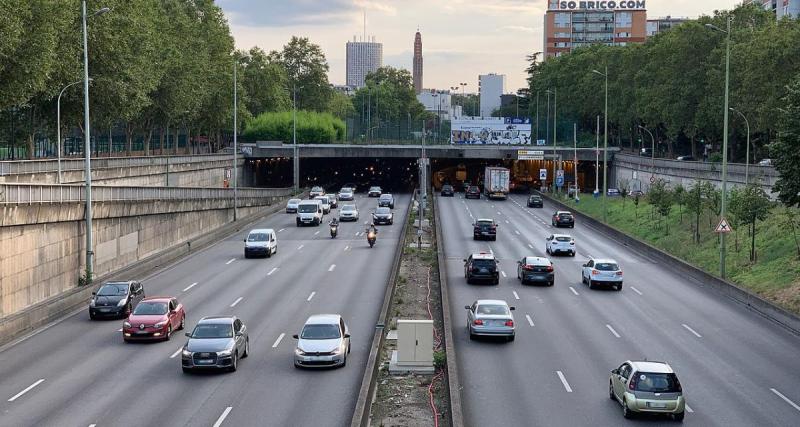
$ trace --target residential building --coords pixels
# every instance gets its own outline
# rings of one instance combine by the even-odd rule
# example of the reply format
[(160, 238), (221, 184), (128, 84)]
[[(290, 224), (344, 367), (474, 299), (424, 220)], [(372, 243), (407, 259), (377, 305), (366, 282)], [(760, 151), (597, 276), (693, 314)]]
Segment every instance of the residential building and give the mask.
[(668, 30), (689, 20), (689, 18), (667, 16), (667, 17), (651, 19), (647, 20), (647, 28), (646, 32), (647, 37), (651, 37), (657, 34)]
[(429, 90), (425, 89), (416, 96), (418, 101), (424, 106), (425, 110), (439, 115), (442, 120), (450, 120), (454, 117), (460, 117), (462, 114), (462, 106), (457, 106), (452, 104), (452, 97), (450, 91), (438, 90), (433, 89)]
[(365, 79), (368, 73), (373, 72), (382, 66), (383, 54), (383, 47), (381, 43), (377, 43), (373, 35), (370, 42), (366, 38), (362, 41), (357, 41), (355, 36), (353, 41), (346, 44), (346, 85), (351, 87), (360, 88), (365, 86)]
[(423, 89), (423, 66), (422, 45), (421, 34), (418, 29), (415, 36), (414, 46), (413, 67), (412, 74), (413, 72), (413, 85), (416, 94), (420, 94)]
[(500, 75), (492, 73), (485, 75), (479, 75), (479, 82), (480, 113), (481, 117), (491, 117), (493, 111), (500, 108), (501, 104), (501, 96), (506, 92), (505, 87), (505, 75)]
[(772, 11), (776, 14), (777, 19), (780, 19), (785, 16), (796, 18), (800, 17), (800, 0), (751, 0), (752, 3), (758, 4), (764, 7), (764, 9)]

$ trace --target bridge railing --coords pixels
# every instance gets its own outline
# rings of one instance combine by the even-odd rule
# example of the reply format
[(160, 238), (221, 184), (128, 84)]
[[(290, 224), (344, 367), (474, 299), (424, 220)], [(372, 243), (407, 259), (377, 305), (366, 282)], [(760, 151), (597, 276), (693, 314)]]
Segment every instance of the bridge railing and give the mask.
[[(91, 163), (92, 169), (119, 168), (124, 168), (173, 164), (205, 162), (214, 161), (232, 161), (232, 154), (197, 154), (193, 155), (161, 156), (121, 157), (112, 157), (92, 158)], [(50, 159), (11, 161), (0, 161), (0, 176), (6, 175), (56, 172), (58, 168), (58, 160)], [(84, 159), (67, 158), (61, 161), (62, 171), (84, 169)]]
[[(99, 203), (106, 202), (162, 200), (166, 201), (187, 200), (222, 200), (234, 198), (234, 190), (230, 188), (159, 187), (106, 186), (92, 186), (92, 201)], [(15, 184), (0, 184), (0, 204), (25, 204), (86, 202), (85, 185)], [(287, 196), (292, 193), (292, 188), (239, 188), (237, 197), (241, 199), (263, 199)]]

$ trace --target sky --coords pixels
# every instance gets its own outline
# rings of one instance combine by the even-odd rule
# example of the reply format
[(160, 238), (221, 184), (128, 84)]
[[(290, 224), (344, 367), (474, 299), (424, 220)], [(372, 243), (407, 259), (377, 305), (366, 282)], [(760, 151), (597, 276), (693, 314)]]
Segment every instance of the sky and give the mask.
[[(525, 85), (526, 55), (543, 50), (543, 19), (547, 4), (547, 0), (217, 0), (218, 5), (224, 10), (238, 49), (249, 49), (255, 45), (267, 51), (280, 50), (293, 35), (307, 37), (322, 48), (330, 65), (329, 79), (332, 84), (345, 84), (345, 43), (364, 34), (364, 13), (366, 13), (366, 34), (383, 43), (384, 65), (412, 70), (414, 33), (419, 29), (422, 35), (424, 64), (424, 88), (446, 89), (466, 81), (466, 92), (477, 92), (478, 74), (496, 73), (506, 75), (506, 92), (512, 92)], [(712, 14), (714, 10), (732, 8), (742, 0), (647, 0), (648, 18), (666, 16), (694, 18)]]

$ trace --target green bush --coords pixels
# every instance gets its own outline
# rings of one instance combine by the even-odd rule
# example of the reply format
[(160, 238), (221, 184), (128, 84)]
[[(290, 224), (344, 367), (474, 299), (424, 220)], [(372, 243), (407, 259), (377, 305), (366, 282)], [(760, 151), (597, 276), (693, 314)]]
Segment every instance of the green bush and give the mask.
[[(345, 122), (328, 113), (321, 113), (309, 111), (297, 111), (297, 142), (302, 144), (325, 143), (330, 143), (343, 140), (346, 134)], [(266, 112), (254, 118), (248, 122), (242, 135), (244, 139), (255, 141), (282, 141), (286, 143), (292, 143), (293, 127), (293, 112)]]

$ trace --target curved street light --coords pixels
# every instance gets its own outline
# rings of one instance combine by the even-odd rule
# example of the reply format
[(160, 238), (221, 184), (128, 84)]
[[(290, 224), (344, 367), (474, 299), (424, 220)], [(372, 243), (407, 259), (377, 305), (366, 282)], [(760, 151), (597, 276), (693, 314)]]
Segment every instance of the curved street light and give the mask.
[[(61, 132), (60, 123), (60, 100), (64, 92), (70, 87), (77, 84), (83, 83), (83, 79), (69, 84), (63, 87), (60, 92), (57, 98), (57, 148), (58, 152), (57, 157), (57, 175), (58, 183), (61, 184), (62, 182), (62, 166), (61, 168), (62, 152)], [(89, 79), (90, 83), (92, 80), (90, 77)]]
[(606, 65), (605, 70), (605, 74), (597, 70), (592, 70), (593, 73), (605, 78), (605, 102), (604, 125), (604, 142), (603, 163), (604, 167), (603, 188), (602, 200), (603, 212), (603, 221), (607, 223), (607, 215), (606, 200), (608, 187), (607, 182), (607, 159), (608, 137), (608, 68)]
[(749, 185), (749, 174), (750, 152), (750, 130), (749, 121), (745, 115), (740, 111), (730, 106), (729, 110), (736, 113), (745, 120), (747, 134), (746, 139), (746, 152), (745, 175), (745, 181), (746, 185)]

